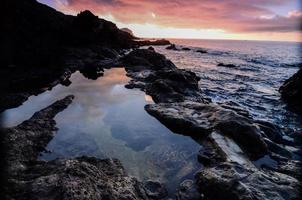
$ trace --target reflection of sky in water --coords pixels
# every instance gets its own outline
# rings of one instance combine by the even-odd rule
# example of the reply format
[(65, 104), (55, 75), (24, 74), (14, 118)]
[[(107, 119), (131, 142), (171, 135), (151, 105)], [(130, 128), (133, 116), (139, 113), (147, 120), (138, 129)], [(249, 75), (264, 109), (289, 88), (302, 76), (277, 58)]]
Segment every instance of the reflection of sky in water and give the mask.
[(64, 97), (69, 94), (76, 95), (73, 103), (65, 110), (56, 116), (57, 126), (59, 130), (53, 140), (48, 144), (47, 148), (52, 153), (43, 153), (40, 159), (45, 159), (49, 160), (59, 157), (72, 157), (84, 155), (95, 156), (101, 158), (112, 157), (120, 159), (125, 167), (129, 174), (133, 175), (143, 180), (150, 179), (165, 181), (169, 190), (174, 190), (174, 186), (178, 185), (180, 181), (193, 175), (200, 167), (197, 161), (196, 155), (200, 148), (199, 144), (188, 137), (174, 134), (155, 119), (146, 113), (143, 106), (153, 100), (138, 90), (128, 90), (124, 86), (129, 80), (125, 75), (124, 69), (120, 68), (107, 70), (104, 75), (95, 81), (86, 79), (78, 72), (72, 75), (71, 79), (72, 83), (69, 87), (59, 85), (51, 90), (37, 96), (32, 97), (20, 107), (15, 109), (11, 109), (5, 112), (5, 122), (6, 126), (15, 125), (30, 117), (33, 113), (41, 109), (55, 101)]

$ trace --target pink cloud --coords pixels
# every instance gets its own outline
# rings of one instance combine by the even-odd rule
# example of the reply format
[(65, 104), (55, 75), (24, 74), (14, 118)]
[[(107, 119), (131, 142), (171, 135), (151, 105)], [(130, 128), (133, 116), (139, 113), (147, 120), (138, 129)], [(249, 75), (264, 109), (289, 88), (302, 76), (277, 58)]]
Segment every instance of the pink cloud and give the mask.
[[(149, 23), (164, 26), (179, 28), (210, 29), (223, 29), (232, 32), (295, 32), (301, 30), (300, 22), (302, 21), (301, 11), (296, 10), (288, 13), (288, 16), (281, 16), (271, 10), (269, 6), (283, 6), (291, 0), (247, 0), (243, 1), (233, 0), (181, 0), (147, 0), (143, 1), (139, 0), (56, 0), (67, 2), (64, 4), (58, 4), (60, 10), (65, 11), (70, 10), (78, 12), (85, 9), (88, 9), (99, 15), (112, 15), (118, 21), (124, 23)], [(266, 16), (274, 16), (272, 17), (264, 17)]]

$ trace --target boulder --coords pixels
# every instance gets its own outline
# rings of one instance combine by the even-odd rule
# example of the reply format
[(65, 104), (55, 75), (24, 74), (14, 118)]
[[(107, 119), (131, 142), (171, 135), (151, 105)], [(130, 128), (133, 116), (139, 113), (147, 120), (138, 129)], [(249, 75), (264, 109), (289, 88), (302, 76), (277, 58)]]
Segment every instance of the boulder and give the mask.
[(218, 131), (222, 134), (231, 138), (240, 146), (251, 159), (257, 159), (268, 153), (268, 149), (266, 144), (261, 135), (261, 131), (254, 123), (252, 119), (242, 115), (234, 110), (225, 108), (213, 103), (200, 103), (189, 101), (177, 103), (165, 103), (146, 105), (145, 108), (148, 113), (155, 117), (170, 129), (175, 132), (181, 134), (189, 135), (193, 137), (204, 138), (214, 131)]
[(280, 87), (279, 91), (281, 94), (282, 99), (287, 103), (290, 109), (291, 110), (296, 113), (301, 114), (302, 114), (302, 69), (301, 69), (291, 77), (285, 81), (283, 85)]
[(299, 199), (299, 195), (297, 191), (300, 186), (298, 180), (290, 176), (276, 172), (259, 170), (255, 168), (248, 168), (237, 163), (227, 163), (222, 163), (215, 167), (210, 168), (206, 168), (196, 175), (197, 182), (201, 190), (208, 198), (218, 200), (244, 200), (267, 199), (290, 200)]
[(167, 47), (165, 48), (168, 50), (179, 50), (176, 46), (175, 44), (172, 44)]

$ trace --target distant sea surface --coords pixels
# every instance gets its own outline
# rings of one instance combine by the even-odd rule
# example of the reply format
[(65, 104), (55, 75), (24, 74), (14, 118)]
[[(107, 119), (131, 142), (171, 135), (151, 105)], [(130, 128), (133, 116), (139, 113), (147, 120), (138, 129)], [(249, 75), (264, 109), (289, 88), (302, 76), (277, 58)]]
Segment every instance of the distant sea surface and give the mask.
[[(255, 119), (270, 121), (279, 125), (286, 130), (301, 130), (301, 118), (286, 109), (286, 104), (280, 99), (279, 88), (285, 80), (297, 72), (302, 63), (301, 48), (302, 43), (294, 42), (276, 42), (254, 41), (222, 40), (199, 40), (177, 39), (171, 39), (170, 42), (175, 43), (178, 48), (189, 47), (189, 51), (179, 50), (181, 51), (166, 50), (165, 47), (155, 47), (157, 51), (165, 55), (175, 63), (180, 68), (190, 69), (195, 72), (201, 77), (200, 86), (204, 93), (217, 102), (230, 102), (248, 110)], [(233, 67), (216, 66), (220, 63), (227, 64), (233, 64)], [(196, 51), (200, 49), (205, 50), (208, 53), (200, 53)]]

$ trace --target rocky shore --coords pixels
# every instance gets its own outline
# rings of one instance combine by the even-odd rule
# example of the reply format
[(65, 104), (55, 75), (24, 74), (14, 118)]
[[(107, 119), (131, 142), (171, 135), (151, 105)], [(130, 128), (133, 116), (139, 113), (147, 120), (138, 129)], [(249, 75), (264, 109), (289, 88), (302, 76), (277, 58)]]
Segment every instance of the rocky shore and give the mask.
[[(200, 152), (195, 158), (204, 165), (195, 175), (195, 181), (184, 181), (175, 195), (176, 199), (242, 200), (267, 199), (295, 200), (300, 198), (299, 189), (301, 185), (301, 162), (294, 157), (300, 154), (301, 140), (289, 140), (277, 125), (253, 119), (247, 111), (231, 103), (214, 103), (201, 92), (198, 83), (200, 79), (195, 73), (178, 68), (163, 55), (155, 52), (154, 48), (140, 49), (135, 48), (146, 45), (169, 44), (166, 40), (161, 41), (137, 42), (132, 35), (119, 29), (112, 23), (98, 18), (86, 10), (75, 17), (64, 15), (33, 0), (19, 1), (13, 0), (5, 5), (11, 10), (19, 10), (17, 18), (23, 20), (11, 22), (23, 30), (16, 30), (7, 26), (9, 34), (14, 32), (13, 39), (19, 38), (16, 43), (6, 43), (12, 50), (8, 52), (4, 61), (5, 67), (1, 69), (2, 94), (0, 100), (0, 111), (20, 105), (31, 95), (38, 94), (59, 84), (70, 85), (69, 76), (78, 69), (86, 78), (95, 79), (101, 76), (104, 68), (117, 67), (124, 67), (131, 79), (126, 88), (138, 88), (151, 96), (155, 103), (145, 106), (146, 111), (175, 133), (189, 136), (202, 145)], [(15, 127), (2, 129), (1, 142), (4, 165), (0, 176), (4, 178), (2, 194), (4, 199), (167, 199), (167, 191), (161, 183), (151, 181), (143, 183), (127, 174), (119, 160), (111, 158), (101, 160), (93, 157), (81, 157), (69, 159), (58, 159), (51, 161), (38, 161), (38, 157), (52, 138), (57, 130), (54, 117), (70, 105), (74, 97), (68, 96), (35, 113), (32, 117)], [(280, 88), (282, 98), (299, 111), (301, 92), (301, 70)], [(37, 21), (33, 20), (32, 12), (42, 16)], [(35, 39), (29, 40), (28, 38), (37, 38), (45, 42), (38, 43)], [(35, 30), (34, 26), (42, 26), (41, 30)], [(177, 50), (176, 46), (170, 45), (170, 49)], [(32, 26), (25, 29), (29, 21)], [(12, 51), (20, 47), (21, 51)], [(234, 67), (222, 64), (223, 67)], [(38, 38), (39, 34), (46, 38)], [(190, 51), (190, 49), (180, 49), (184, 51)], [(45, 33), (50, 32), (53, 37)], [(135, 49), (128, 53), (131, 48)]]
[(156, 104), (146, 105), (145, 110), (156, 118), (175, 133), (187, 135), (202, 143), (203, 147), (197, 159), (205, 166), (196, 176), (196, 182), (199, 187), (199, 191), (207, 198), (212, 199), (299, 199), (300, 179), (301, 175), (298, 169), (302, 166), (299, 160), (292, 160), (294, 153), (288, 150), (285, 146), (290, 146), (299, 148), (301, 144), (285, 139), (284, 134), (278, 126), (267, 122), (254, 120), (245, 109), (226, 103), (213, 103), (202, 95), (198, 87), (199, 78), (192, 72), (176, 68), (174, 64), (162, 55), (155, 52), (151, 49), (140, 49), (127, 54), (123, 59), (128, 76), (132, 78), (127, 87), (132, 88), (140, 88), (152, 97)]

